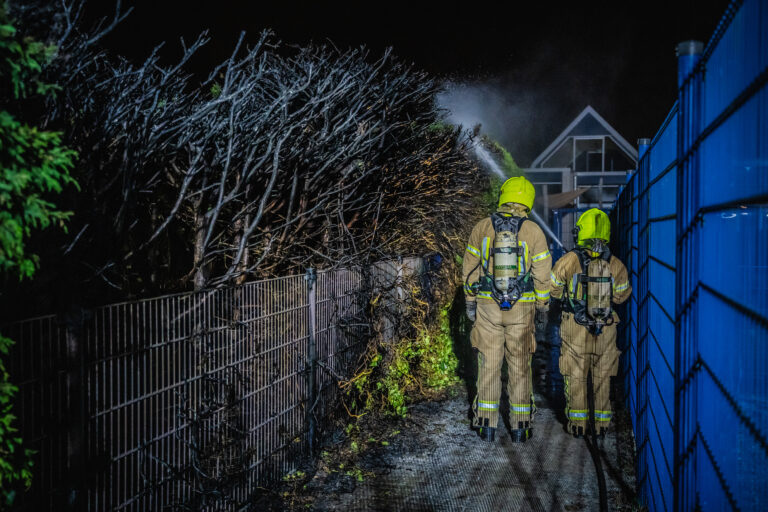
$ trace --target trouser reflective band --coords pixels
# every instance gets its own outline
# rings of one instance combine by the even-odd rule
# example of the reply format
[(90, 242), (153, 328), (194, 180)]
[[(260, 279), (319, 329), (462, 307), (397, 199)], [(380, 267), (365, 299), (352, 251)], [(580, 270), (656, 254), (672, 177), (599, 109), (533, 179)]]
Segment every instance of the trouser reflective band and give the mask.
[(530, 413), (531, 411), (531, 405), (529, 404), (510, 404), (511, 408), (514, 413)]
[(568, 413), (569, 418), (572, 419), (576, 419), (578, 420), (587, 418), (588, 411), (586, 410), (570, 410)]
[(498, 401), (493, 402), (489, 401), (478, 400), (478, 409), (487, 409), (494, 410), (499, 408), (499, 404)]
[(598, 421), (611, 421), (612, 417), (612, 415), (611, 411), (595, 411), (595, 420)]

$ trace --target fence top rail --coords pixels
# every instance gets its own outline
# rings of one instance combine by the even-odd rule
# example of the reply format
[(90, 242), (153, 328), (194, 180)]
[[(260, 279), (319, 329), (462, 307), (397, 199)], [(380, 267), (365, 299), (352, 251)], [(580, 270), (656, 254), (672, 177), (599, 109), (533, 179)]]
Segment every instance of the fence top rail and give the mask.
[[(220, 288), (192, 291), (186, 291), (158, 296), (124, 301), (94, 306), (86, 308), (91, 311), (100, 311), (123, 306), (137, 305), (144, 304), (155, 301), (178, 298), (191, 297), (197, 295), (206, 295), (210, 296), (225, 289), (243, 288), (250, 285), (254, 285), (278, 280), (299, 277), (304, 277), (301, 275), (289, 275), (280, 277), (248, 282), (228, 288)], [(61, 314), (53, 313), (26, 318), (18, 320), (12, 320), (0, 324), (0, 328), (4, 329), (25, 323), (34, 321), (53, 320), (60, 318)]]
[[(230, 290), (287, 280), (304, 278), (306, 274), (299, 274), (296, 273), (250, 281), (237, 285), (199, 290), (188, 290), (159, 296), (128, 300), (113, 303), (98, 305), (87, 308), (92, 311), (99, 311), (124, 306), (145, 304), (150, 302), (178, 298), (184, 298), (196, 296), (210, 296), (225, 290)], [(0, 329), (5, 329), (25, 323), (49, 320), (55, 321), (61, 315), (56, 313), (50, 313), (32, 317), (0, 323)], [(384, 259), (373, 263), (373, 265), (389, 264), (398, 265), (407, 265), (409, 261), (420, 257), (408, 255), (397, 258)], [(321, 269), (316, 271), (318, 275), (324, 275), (336, 272), (360, 272), (362, 267), (345, 267), (341, 268)]]
[(39, 316), (30, 317), (19, 320), (15, 320), (4, 322), (0, 325), (0, 331), (5, 328), (25, 323), (36, 322), (40, 322), (48, 320), (54, 321), (60, 316), (56, 314), (44, 314)]
[(705, 47), (702, 53), (701, 58), (702, 63), (707, 61), (724, 36), (731, 24), (736, 14), (740, 9), (743, 3), (743, 0), (731, 0), (728, 5), (715, 30)]
[(664, 133), (674, 117), (678, 113), (679, 107), (679, 100), (676, 100), (663, 122), (652, 139), (647, 150), (642, 158), (647, 158), (650, 153)]
[[(678, 112), (679, 108), (679, 101), (675, 101), (675, 102), (658, 130), (652, 139), (646, 151), (638, 161), (638, 165), (634, 172), (631, 173), (627, 181), (623, 186), (622, 190), (617, 196), (612, 204), (611, 209), (617, 208), (622, 197), (626, 193), (631, 193), (632, 189), (630, 186), (634, 180), (640, 178), (637, 178), (641, 164), (641, 162), (649, 158), (653, 149), (671, 122), (674, 117)], [(630, 199), (635, 199), (631, 197)]]

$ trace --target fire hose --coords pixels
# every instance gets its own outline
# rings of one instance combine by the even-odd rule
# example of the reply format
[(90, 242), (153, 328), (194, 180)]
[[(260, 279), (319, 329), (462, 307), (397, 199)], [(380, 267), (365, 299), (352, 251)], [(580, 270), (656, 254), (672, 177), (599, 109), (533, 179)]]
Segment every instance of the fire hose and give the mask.
[(595, 422), (595, 403), (592, 368), (590, 368), (587, 377), (587, 387), (588, 419), (588, 431), (584, 437), (594, 463), (597, 477), (599, 492), (599, 504), (601, 512), (608, 512), (606, 483), (599, 449), (597, 443), (597, 432)]

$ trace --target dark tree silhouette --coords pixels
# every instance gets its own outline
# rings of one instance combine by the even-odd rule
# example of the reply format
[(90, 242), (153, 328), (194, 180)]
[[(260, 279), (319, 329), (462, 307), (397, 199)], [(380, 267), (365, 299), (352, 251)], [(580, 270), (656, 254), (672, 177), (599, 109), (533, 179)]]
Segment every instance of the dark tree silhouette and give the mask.
[(114, 18), (84, 29), (82, 1), (64, 0), (52, 8), (30, 1), (16, 7), (17, 18), (59, 46), (58, 55), (45, 70), (47, 79), (62, 87), (45, 112), (45, 125), (65, 130), (66, 142), (81, 153), (76, 175), (82, 191), (68, 195), (64, 207), (75, 211), (68, 236), (41, 242), (41, 252), (55, 262), (56, 276), (40, 282), (50, 291), (52, 281), (70, 283), (65, 288), (101, 290), (99, 297), (133, 297), (192, 288), (200, 289), (237, 283), (250, 276), (262, 276), (315, 266), (322, 268), (363, 264), (392, 255), (435, 251), (450, 252), (451, 243), (459, 243), (476, 211), (472, 198), (479, 172), (468, 156), (468, 139), (460, 130), (443, 124), (434, 100), (439, 85), (422, 72), (400, 62), (389, 51), (375, 59), (363, 48), (342, 50), (325, 46), (283, 47), (266, 31), (252, 47), (246, 47), (242, 36), (230, 55), (199, 84), (184, 68), (207, 39), (205, 33), (184, 49), (182, 57), (171, 66), (160, 64), (159, 48), (137, 65), (99, 49), (100, 39), (126, 15), (117, 2)]

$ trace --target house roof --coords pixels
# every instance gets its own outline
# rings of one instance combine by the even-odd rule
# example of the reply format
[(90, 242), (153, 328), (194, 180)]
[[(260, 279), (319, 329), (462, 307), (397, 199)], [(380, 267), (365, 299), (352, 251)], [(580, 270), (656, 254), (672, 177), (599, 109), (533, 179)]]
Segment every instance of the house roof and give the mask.
[(637, 150), (625, 139), (601, 116), (591, 107), (591, 106), (587, 106), (565, 129), (531, 164), (531, 168), (542, 167), (542, 165), (550, 156), (562, 146), (569, 137), (574, 136), (605, 136), (609, 137), (631, 158), (636, 161), (638, 157)]

